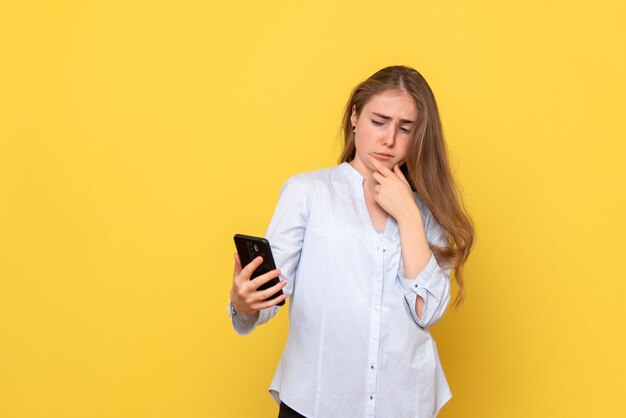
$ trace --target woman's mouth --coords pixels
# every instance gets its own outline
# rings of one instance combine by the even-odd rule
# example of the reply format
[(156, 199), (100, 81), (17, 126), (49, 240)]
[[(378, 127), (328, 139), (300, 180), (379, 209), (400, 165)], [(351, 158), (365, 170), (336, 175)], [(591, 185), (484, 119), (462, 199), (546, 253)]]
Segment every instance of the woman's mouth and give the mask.
[(392, 155), (384, 153), (379, 153), (375, 152), (371, 154), (377, 159), (382, 161), (386, 161), (392, 159), (393, 157)]

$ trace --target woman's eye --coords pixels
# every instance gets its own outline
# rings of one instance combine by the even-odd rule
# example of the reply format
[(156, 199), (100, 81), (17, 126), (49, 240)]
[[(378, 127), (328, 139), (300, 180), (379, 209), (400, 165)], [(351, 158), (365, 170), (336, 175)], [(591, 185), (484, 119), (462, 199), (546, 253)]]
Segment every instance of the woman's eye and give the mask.
[[(374, 120), (371, 120), (372, 124), (376, 126), (381, 126), (385, 123), (383, 122), (378, 121)], [(406, 133), (404, 134), (408, 134), (412, 131), (410, 129), (404, 128), (400, 128), (401, 132)]]

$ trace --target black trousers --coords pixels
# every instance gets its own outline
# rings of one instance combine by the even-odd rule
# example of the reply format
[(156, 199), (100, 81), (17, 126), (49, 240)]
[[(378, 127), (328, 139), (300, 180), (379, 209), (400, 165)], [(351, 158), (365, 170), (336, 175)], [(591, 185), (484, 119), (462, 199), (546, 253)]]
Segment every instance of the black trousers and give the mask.
[(292, 409), (283, 402), (281, 402), (279, 412), (278, 418), (307, 418)]

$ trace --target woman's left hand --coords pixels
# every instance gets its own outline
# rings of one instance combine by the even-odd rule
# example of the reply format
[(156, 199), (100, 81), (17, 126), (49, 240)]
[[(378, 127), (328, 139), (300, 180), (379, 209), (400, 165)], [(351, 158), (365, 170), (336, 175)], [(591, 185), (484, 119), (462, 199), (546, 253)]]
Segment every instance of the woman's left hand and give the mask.
[(409, 183), (397, 164), (390, 170), (373, 157), (367, 155), (368, 161), (377, 169), (373, 173), (374, 180), (378, 183), (375, 187), (375, 201), (389, 214), (399, 221), (403, 218), (414, 215), (419, 213), (410, 184)]

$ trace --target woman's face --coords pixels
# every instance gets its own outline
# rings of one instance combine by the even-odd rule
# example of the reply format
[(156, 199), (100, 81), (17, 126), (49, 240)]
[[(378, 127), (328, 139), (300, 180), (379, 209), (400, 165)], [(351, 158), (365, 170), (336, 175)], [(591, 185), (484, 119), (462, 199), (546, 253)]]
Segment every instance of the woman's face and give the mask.
[(353, 106), (351, 118), (352, 125), (356, 127), (355, 140), (356, 154), (352, 164), (357, 168), (366, 169), (372, 171), (376, 170), (365, 157), (369, 154), (391, 170), (397, 162), (399, 166), (403, 164), (408, 150), (411, 133), (417, 119), (417, 111), (412, 97), (406, 92), (399, 90), (387, 90), (382, 93), (372, 97), (364, 106), (358, 118)]

